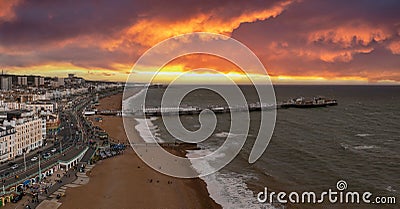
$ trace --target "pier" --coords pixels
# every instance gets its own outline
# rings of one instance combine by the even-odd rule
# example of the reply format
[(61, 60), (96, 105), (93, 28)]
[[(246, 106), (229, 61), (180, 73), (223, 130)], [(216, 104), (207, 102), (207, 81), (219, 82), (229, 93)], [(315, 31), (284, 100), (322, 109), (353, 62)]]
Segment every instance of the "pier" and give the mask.
[(150, 116), (173, 115), (192, 115), (199, 114), (205, 110), (211, 111), (215, 113), (224, 113), (237, 112), (250, 111), (248, 112), (257, 111), (266, 111), (275, 109), (288, 108), (313, 108), (333, 106), (338, 105), (337, 100), (335, 99), (329, 99), (322, 97), (315, 97), (311, 99), (306, 99), (303, 97), (292, 99), (287, 101), (276, 104), (267, 104), (256, 102), (258, 103), (251, 103), (246, 106), (238, 106), (234, 107), (224, 106), (212, 106), (204, 108), (194, 106), (184, 107), (163, 107), (143, 108), (142, 111), (145, 116)]
[(175, 142), (157, 142), (151, 143), (147, 142), (137, 143), (130, 143), (131, 146), (140, 147), (151, 147), (160, 146), (166, 148), (166, 147), (173, 148), (178, 147), (182, 148), (183, 147), (186, 149), (194, 150), (199, 149), (196, 143), (179, 142), (177, 141)]
[[(193, 106), (179, 107), (145, 107), (138, 111), (134, 112), (124, 112), (125, 115), (143, 115), (148, 116), (183, 115), (197, 115), (204, 111), (210, 111), (216, 114), (235, 112), (256, 111), (266, 111), (276, 109), (299, 108), (311, 108), (326, 107), (338, 105), (337, 99), (327, 99), (323, 97), (315, 97), (311, 99), (305, 99), (304, 97), (300, 97), (276, 104), (251, 103), (246, 106), (236, 106), (232, 107), (215, 105), (206, 107)], [(87, 115), (113, 115), (122, 116), (122, 110), (102, 110), (100, 111), (87, 111), (83, 114)]]
[(172, 115), (195, 115), (199, 114), (203, 111), (208, 111), (206, 110), (213, 112), (217, 114), (220, 113), (241, 112), (246, 111), (258, 111), (271, 110), (277, 108), (278, 108), (278, 106), (265, 104), (256, 103), (254, 104), (250, 104), (247, 106), (230, 107), (226, 106), (212, 106), (203, 108), (194, 106), (184, 107), (160, 107), (144, 108), (142, 109), (142, 113), (146, 116), (151, 116)]
[(103, 110), (99, 111), (96, 111), (96, 114), (99, 115), (121, 115), (122, 113), (122, 111), (120, 110)]

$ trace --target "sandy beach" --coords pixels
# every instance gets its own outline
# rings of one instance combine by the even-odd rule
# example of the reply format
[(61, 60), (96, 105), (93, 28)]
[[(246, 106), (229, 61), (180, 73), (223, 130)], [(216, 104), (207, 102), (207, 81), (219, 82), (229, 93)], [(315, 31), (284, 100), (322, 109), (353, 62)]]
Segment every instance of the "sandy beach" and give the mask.
[[(130, 146), (125, 150), (124, 154), (98, 162), (91, 172), (89, 173), (90, 179), (89, 183), (80, 187), (72, 188), (68, 188), (65, 196), (61, 200), (62, 204), (61, 209), (119, 209), (142, 208), (222, 208), (210, 198), (204, 182), (200, 178), (190, 179), (180, 179), (167, 176), (156, 171), (146, 165), (136, 154)], [(123, 127), (122, 117), (114, 116), (102, 116), (102, 122), (95, 122), (93, 123), (107, 131), (112, 141), (123, 143), (129, 143)], [(122, 94), (117, 94), (100, 100), (99, 110), (104, 109), (121, 109)], [(135, 139), (140, 140), (140, 135), (134, 130)]]

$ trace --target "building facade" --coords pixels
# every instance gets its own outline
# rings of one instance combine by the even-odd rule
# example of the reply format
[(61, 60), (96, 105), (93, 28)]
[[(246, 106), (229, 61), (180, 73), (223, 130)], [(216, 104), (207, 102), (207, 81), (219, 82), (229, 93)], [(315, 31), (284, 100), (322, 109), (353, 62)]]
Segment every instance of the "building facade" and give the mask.
[(2, 76), (0, 78), (0, 86), (2, 91), (8, 91), (12, 89), (12, 77), (8, 77)]
[(44, 102), (32, 102), (34, 103), (26, 104), (26, 109), (36, 112), (38, 112), (42, 110), (47, 111), (48, 111), (52, 112), (53, 114), (57, 107), (56, 103)]
[(4, 139), (8, 141), (7, 146), (8, 156), (7, 154), (8, 160), (13, 159), (18, 156), (23, 155), (25, 149), (26, 153), (28, 153), (31, 151), (43, 146), (43, 143), (45, 135), (43, 135), (43, 130), (46, 126), (45, 127), (45, 122), (42, 118), (37, 116), (33, 111), (19, 110), (17, 111), (9, 111), (2, 114), (4, 118), (4, 114), (6, 114), (6, 119), (4, 119), (2, 127), (12, 127), (15, 131), (14, 136)]
[(0, 162), (2, 163), (12, 158), (12, 147), (14, 146), (15, 142), (15, 138), (16, 132), (14, 127), (10, 126), (0, 126)]
[(26, 76), (21, 76), (17, 77), (17, 84), (20, 86), (27, 86), (28, 84), (28, 80)]

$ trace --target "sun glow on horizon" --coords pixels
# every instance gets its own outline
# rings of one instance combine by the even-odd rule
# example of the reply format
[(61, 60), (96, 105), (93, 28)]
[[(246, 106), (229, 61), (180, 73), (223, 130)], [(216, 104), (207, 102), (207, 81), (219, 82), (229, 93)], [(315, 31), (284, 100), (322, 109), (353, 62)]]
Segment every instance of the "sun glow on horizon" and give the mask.
[[(367, 85), (371, 84), (394, 85), (400, 85), (400, 83), (394, 80), (388, 79), (372, 81), (365, 77), (357, 76), (339, 76), (331, 75), (327, 76), (321, 75), (270, 75), (270, 76), (254, 73), (245, 74), (235, 69), (229, 70), (225, 69), (216, 73), (211, 70), (206, 68), (198, 69), (189, 73), (190, 69), (187, 65), (181, 63), (174, 65), (166, 65), (153, 80), (154, 83), (169, 83), (186, 72), (186, 84), (194, 84), (211, 82), (217, 84), (220, 77), (225, 76), (240, 84), (251, 84), (249, 77), (258, 82), (264, 82), (269, 78), (273, 84), (304, 84), (308, 85), (312, 84), (323, 85)], [(56, 63), (43, 65), (33, 66), (28, 69), (21, 67), (10, 68), (6, 69), (4, 73), (9, 73), (21, 75), (37, 75), (53, 77), (66, 77), (68, 73), (72, 73), (89, 80), (96, 80), (120, 82), (126, 82), (129, 75), (133, 74), (136, 83), (141, 83), (152, 76), (157, 69), (149, 66), (142, 71), (131, 72), (131, 67), (127, 65), (115, 65), (112, 67), (121, 68), (120, 70), (111, 70), (99, 68), (97, 69), (88, 69), (84, 67), (80, 67), (67, 63)]]

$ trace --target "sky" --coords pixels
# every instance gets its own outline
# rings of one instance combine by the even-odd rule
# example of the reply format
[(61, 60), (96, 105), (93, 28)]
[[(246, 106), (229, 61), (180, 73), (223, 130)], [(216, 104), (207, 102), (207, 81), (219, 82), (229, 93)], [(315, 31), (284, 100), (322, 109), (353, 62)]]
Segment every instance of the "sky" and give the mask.
[[(392, 0), (371, 1), (363, 0), (344, 1), (336, 0), (325, 1), (315, 0), (256, 1), (174, 0), (169, 1), (153, 0), (138, 1), (126, 0), (66, 0), (62, 1), (46, 0), (0, 0), (0, 67), (4, 72), (12, 74), (37, 74), (49, 76), (65, 76), (69, 72), (91, 80), (125, 81), (139, 57), (159, 42), (178, 35), (194, 32), (209, 32), (229, 36), (239, 41), (249, 48), (261, 61), (274, 83), (291, 84), (400, 84), (400, 11), (400, 1)], [(189, 55), (166, 63), (165, 67), (169, 73), (186, 71), (196, 67), (212, 67), (225, 74), (240, 73), (233, 64), (207, 55)]]

